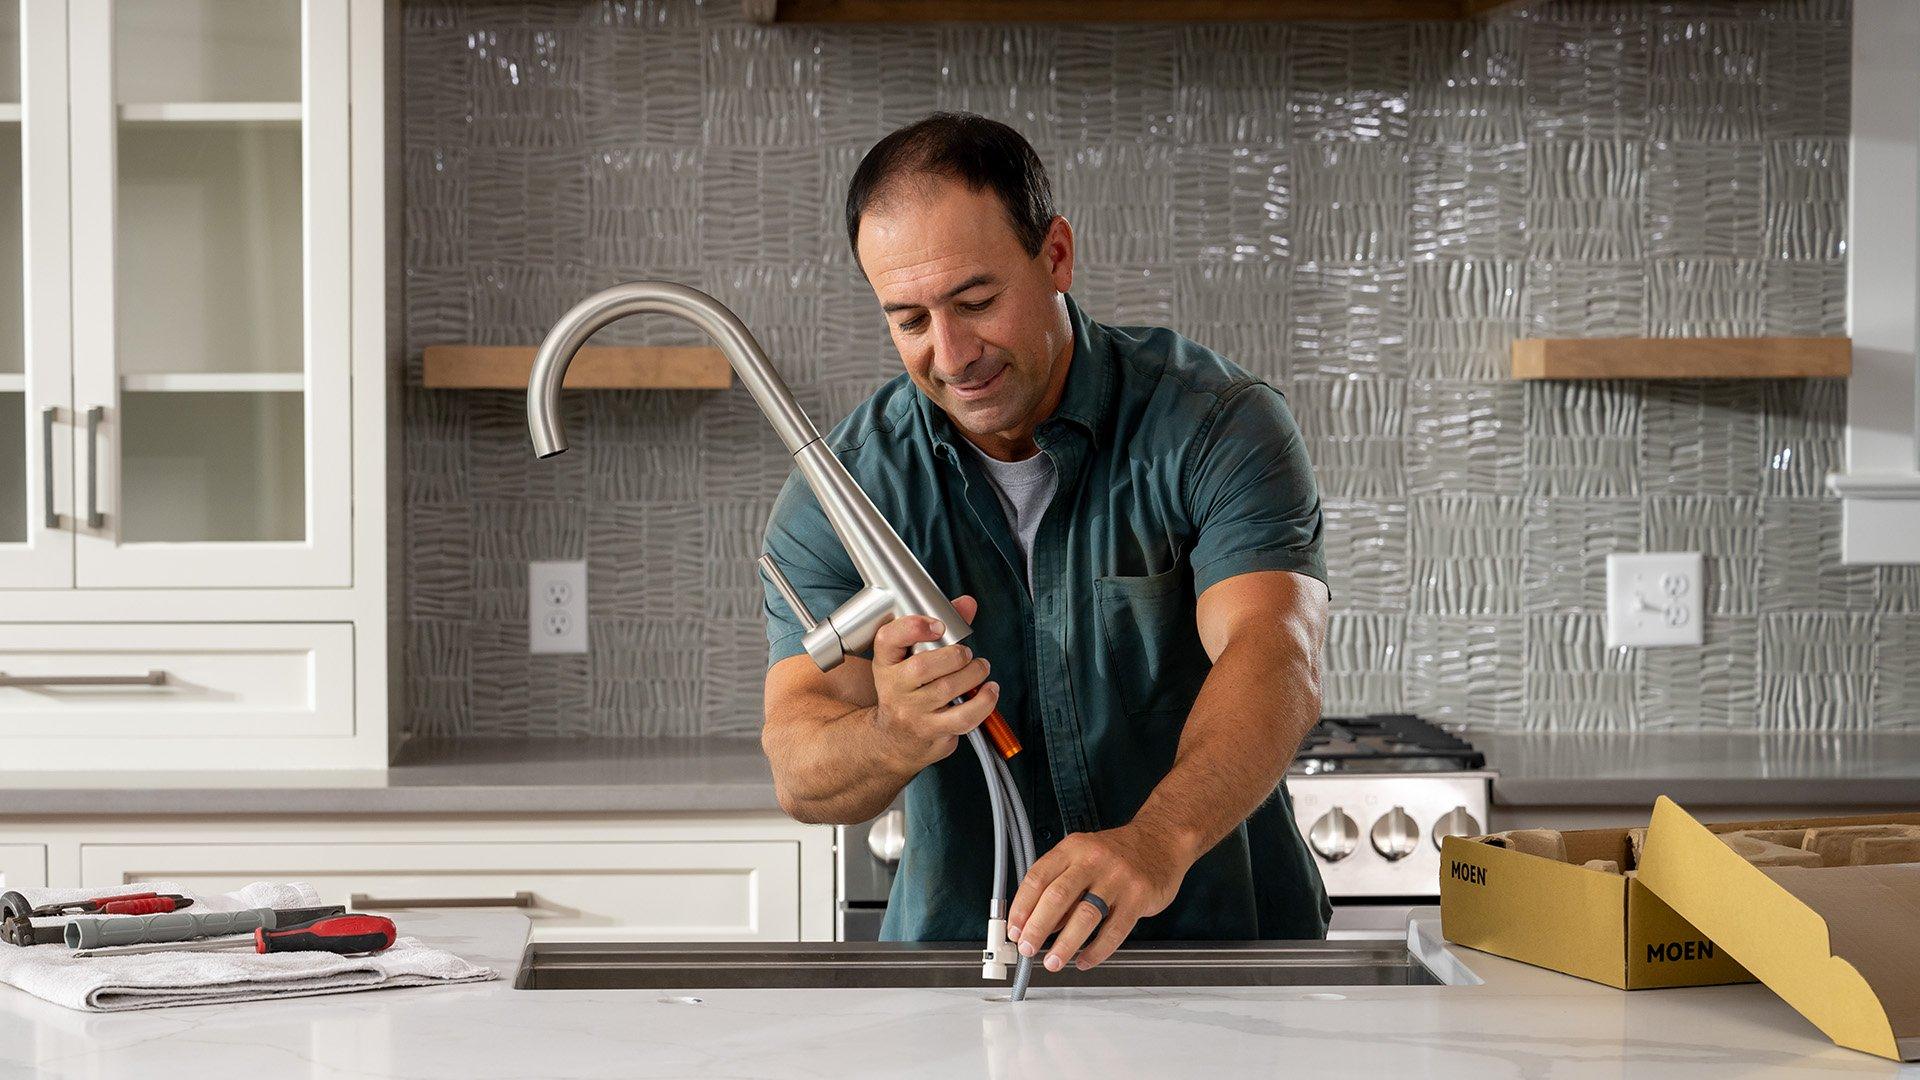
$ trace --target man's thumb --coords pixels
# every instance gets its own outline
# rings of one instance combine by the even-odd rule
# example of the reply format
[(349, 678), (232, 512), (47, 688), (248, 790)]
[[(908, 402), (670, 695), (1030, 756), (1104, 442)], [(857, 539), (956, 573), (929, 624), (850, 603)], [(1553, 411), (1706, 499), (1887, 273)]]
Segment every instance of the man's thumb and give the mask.
[(971, 624), (974, 620), (978, 612), (978, 601), (969, 595), (963, 595), (953, 600), (953, 604), (964, 620)]

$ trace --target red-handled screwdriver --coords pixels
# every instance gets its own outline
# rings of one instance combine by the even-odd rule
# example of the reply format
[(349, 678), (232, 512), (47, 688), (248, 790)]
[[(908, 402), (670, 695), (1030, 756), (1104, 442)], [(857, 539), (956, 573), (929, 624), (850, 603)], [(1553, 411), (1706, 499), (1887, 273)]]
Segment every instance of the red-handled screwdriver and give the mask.
[(263, 927), (255, 930), (253, 935), (255, 950), (261, 953), (303, 951), (322, 951), (345, 955), (383, 951), (394, 943), (397, 929), (391, 919), (382, 916), (361, 914), (347, 914), (323, 919), (302, 927), (270, 931)]
[(300, 926), (271, 931), (259, 927), (247, 936), (234, 935), (183, 942), (166, 942), (76, 950), (68, 955), (76, 957), (105, 956), (158, 952), (244, 949), (260, 953), (312, 951), (330, 952), (343, 955), (384, 951), (396, 941), (396, 928), (391, 919), (382, 916), (359, 914), (345, 914), (325, 918)]

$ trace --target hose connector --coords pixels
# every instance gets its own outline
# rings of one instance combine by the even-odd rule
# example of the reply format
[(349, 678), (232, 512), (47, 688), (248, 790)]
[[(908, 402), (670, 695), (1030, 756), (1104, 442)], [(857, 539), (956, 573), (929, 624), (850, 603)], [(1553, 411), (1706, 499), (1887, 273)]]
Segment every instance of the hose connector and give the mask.
[(988, 920), (986, 942), (986, 947), (983, 952), (982, 977), (987, 980), (1003, 980), (1009, 977), (1009, 965), (1017, 963), (1019, 958), (1017, 945), (1007, 937), (1005, 918), (993, 918)]

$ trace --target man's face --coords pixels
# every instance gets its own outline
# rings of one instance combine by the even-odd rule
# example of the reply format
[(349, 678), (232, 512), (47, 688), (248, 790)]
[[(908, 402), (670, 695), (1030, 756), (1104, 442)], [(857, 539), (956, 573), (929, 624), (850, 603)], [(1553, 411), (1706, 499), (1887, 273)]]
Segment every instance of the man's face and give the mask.
[(892, 338), (913, 381), (967, 434), (985, 437), (1001, 436), (1024, 444), (1056, 400), (1073, 344), (1063, 297), (1072, 277), (1072, 235), (1064, 219), (1056, 218), (1037, 257), (1023, 250), (1002, 202), (990, 191), (972, 191), (958, 181), (907, 181), (870, 206), (860, 223), (856, 254), (888, 318)]

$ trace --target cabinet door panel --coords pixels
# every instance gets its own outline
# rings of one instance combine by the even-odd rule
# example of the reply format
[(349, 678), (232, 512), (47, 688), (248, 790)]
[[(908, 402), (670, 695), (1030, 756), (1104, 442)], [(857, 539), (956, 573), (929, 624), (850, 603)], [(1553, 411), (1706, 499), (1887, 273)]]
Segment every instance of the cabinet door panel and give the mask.
[(67, 71), (65, 9), (57, 0), (0, 0), (0, 588), (70, 589), (74, 579), (72, 451), (74, 435), (69, 301)]
[(75, 281), (89, 283), (89, 314), (75, 326), (75, 398), (81, 417), (94, 421), (80, 435), (79, 482), (92, 493), (77, 536), (76, 577), (81, 587), (350, 585), (350, 481), (346, 6), (339, 0), (73, 0), (73, 115)]

